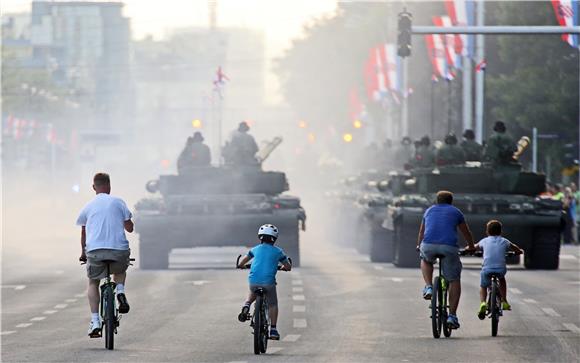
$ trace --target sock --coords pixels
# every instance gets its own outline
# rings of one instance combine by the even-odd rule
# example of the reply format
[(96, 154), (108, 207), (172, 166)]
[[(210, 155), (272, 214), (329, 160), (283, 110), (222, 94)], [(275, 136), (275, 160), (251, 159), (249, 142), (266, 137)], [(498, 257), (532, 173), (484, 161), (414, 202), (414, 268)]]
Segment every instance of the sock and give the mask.
[(91, 313), (91, 320), (94, 322), (99, 322), (100, 320), (100, 318), (99, 313)]
[(271, 329), (276, 330), (276, 325), (271, 325)]
[(244, 307), (248, 307), (248, 309), (251, 305), (251, 303), (246, 301), (244, 304)]
[(124, 284), (119, 283), (119, 284), (116, 285), (116, 290), (117, 294), (125, 293), (125, 289)]

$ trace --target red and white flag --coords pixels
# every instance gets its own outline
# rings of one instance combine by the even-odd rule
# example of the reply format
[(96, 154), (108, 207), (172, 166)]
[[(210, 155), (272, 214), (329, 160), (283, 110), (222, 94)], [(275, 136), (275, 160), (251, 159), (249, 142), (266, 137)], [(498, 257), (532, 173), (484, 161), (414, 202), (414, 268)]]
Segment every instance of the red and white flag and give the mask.
[[(578, 0), (552, 0), (552, 5), (554, 9), (555, 13), (557, 19), (559, 24), (564, 27), (569, 27), (576, 26), (580, 25), (580, 13), (579, 4)], [(579, 35), (567, 34), (563, 34), (562, 37), (563, 40), (573, 47), (579, 47)]]
[(487, 66), (487, 62), (486, 59), (483, 59), (476, 65), (475, 70), (476, 72), (480, 72), (485, 71)]

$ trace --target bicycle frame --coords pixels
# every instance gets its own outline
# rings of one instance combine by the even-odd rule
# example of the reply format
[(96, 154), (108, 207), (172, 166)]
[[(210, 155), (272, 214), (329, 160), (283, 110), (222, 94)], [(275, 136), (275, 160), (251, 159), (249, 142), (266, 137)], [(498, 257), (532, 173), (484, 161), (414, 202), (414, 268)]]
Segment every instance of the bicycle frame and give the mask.
[(447, 326), (446, 322), (448, 315), (448, 282), (442, 272), (442, 265), (441, 261), (442, 257), (438, 257), (438, 276), (434, 277), (433, 282), (433, 294), (431, 300), (431, 306), (432, 332), (435, 339), (439, 338), (442, 330), (445, 337), (451, 337), (451, 328)]

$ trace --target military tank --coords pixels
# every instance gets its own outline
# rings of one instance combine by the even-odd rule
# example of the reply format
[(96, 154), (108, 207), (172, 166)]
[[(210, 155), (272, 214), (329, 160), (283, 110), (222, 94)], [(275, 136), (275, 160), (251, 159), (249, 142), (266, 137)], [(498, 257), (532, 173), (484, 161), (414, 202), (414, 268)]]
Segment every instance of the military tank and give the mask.
[(280, 237), (277, 243), (292, 258), (294, 266), (300, 266), (299, 237), (299, 229), (304, 230), (306, 217), (299, 198), (283, 194), (289, 187), (285, 174), (281, 172), (263, 171), (261, 164), (282, 140), (277, 138), (257, 153), (257, 165), (243, 166), (198, 167), (176, 175), (162, 175), (156, 180), (149, 181), (146, 185), (146, 190), (157, 196), (142, 199), (135, 206), (136, 231), (139, 235), (140, 265), (141, 269), (167, 269), (169, 264), (169, 254), (172, 249), (179, 248), (232, 246), (251, 246), (256, 243), (258, 226), (268, 223), (276, 225), (280, 231)]
[[(562, 202), (538, 197), (545, 190), (545, 175), (524, 171), (517, 161), (505, 164), (470, 162), (460, 165), (453, 165), (434, 168), (421, 168), (391, 175), (388, 184), (394, 198), (388, 207), (383, 227), (391, 232), (393, 249), (393, 263), (399, 267), (419, 267), (419, 254), (415, 251), (418, 232), (424, 211), (435, 202), (435, 196), (438, 190), (448, 190), (454, 193), (454, 204), (463, 212), (476, 240), (484, 238), (486, 222), (492, 219), (498, 219), (504, 224), (504, 236), (525, 249), (524, 264), (527, 269), (557, 269), (559, 264), (560, 234), (562, 223)], [(521, 146), (515, 156), (516, 160), (525, 147)]]

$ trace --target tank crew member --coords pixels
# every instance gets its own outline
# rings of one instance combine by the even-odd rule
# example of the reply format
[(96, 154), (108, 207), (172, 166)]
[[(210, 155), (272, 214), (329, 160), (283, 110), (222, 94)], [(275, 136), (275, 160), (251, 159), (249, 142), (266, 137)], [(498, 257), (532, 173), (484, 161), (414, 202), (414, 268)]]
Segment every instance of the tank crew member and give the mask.
[(224, 157), (227, 163), (239, 165), (256, 165), (257, 161), (255, 156), (258, 151), (258, 147), (254, 137), (247, 133), (250, 129), (247, 123), (244, 121), (239, 124), (237, 131), (236, 129), (232, 135), (231, 139), (224, 148)]
[(444, 165), (463, 164), (465, 161), (465, 154), (462, 148), (457, 145), (457, 138), (454, 133), (449, 133), (444, 140), (445, 144), (437, 151), (436, 156), (436, 161), (437, 165)]
[(464, 139), (460, 145), (464, 152), (466, 157), (466, 161), (481, 161), (483, 149), (483, 146), (475, 141), (475, 135), (472, 129), (466, 129), (463, 134)]
[(431, 145), (429, 136), (426, 135), (421, 138), (416, 147), (414, 165), (420, 167), (431, 167), (435, 165), (435, 153), (433, 148)]
[(517, 146), (512, 137), (506, 133), (506, 127), (503, 121), (496, 121), (493, 129), (494, 133), (488, 140), (484, 152), (484, 161), (491, 161), (497, 163), (508, 163), (514, 160), (513, 155), (517, 150)]
[(406, 136), (402, 138), (400, 146), (397, 149), (395, 153), (394, 163), (397, 168), (402, 168), (411, 163), (412, 163), (414, 154), (413, 147), (413, 143), (410, 137)]
[(198, 167), (206, 167), (210, 165), (211, 159), (211, 153), (209, 147), (203, 143), (204, 139), (200, 132), (195, 132), (194, 137), (188, 137), (185, 147), (179, 156), (177, 164), (178, 166), (178, 170), (180, 174), (191, 168)]

